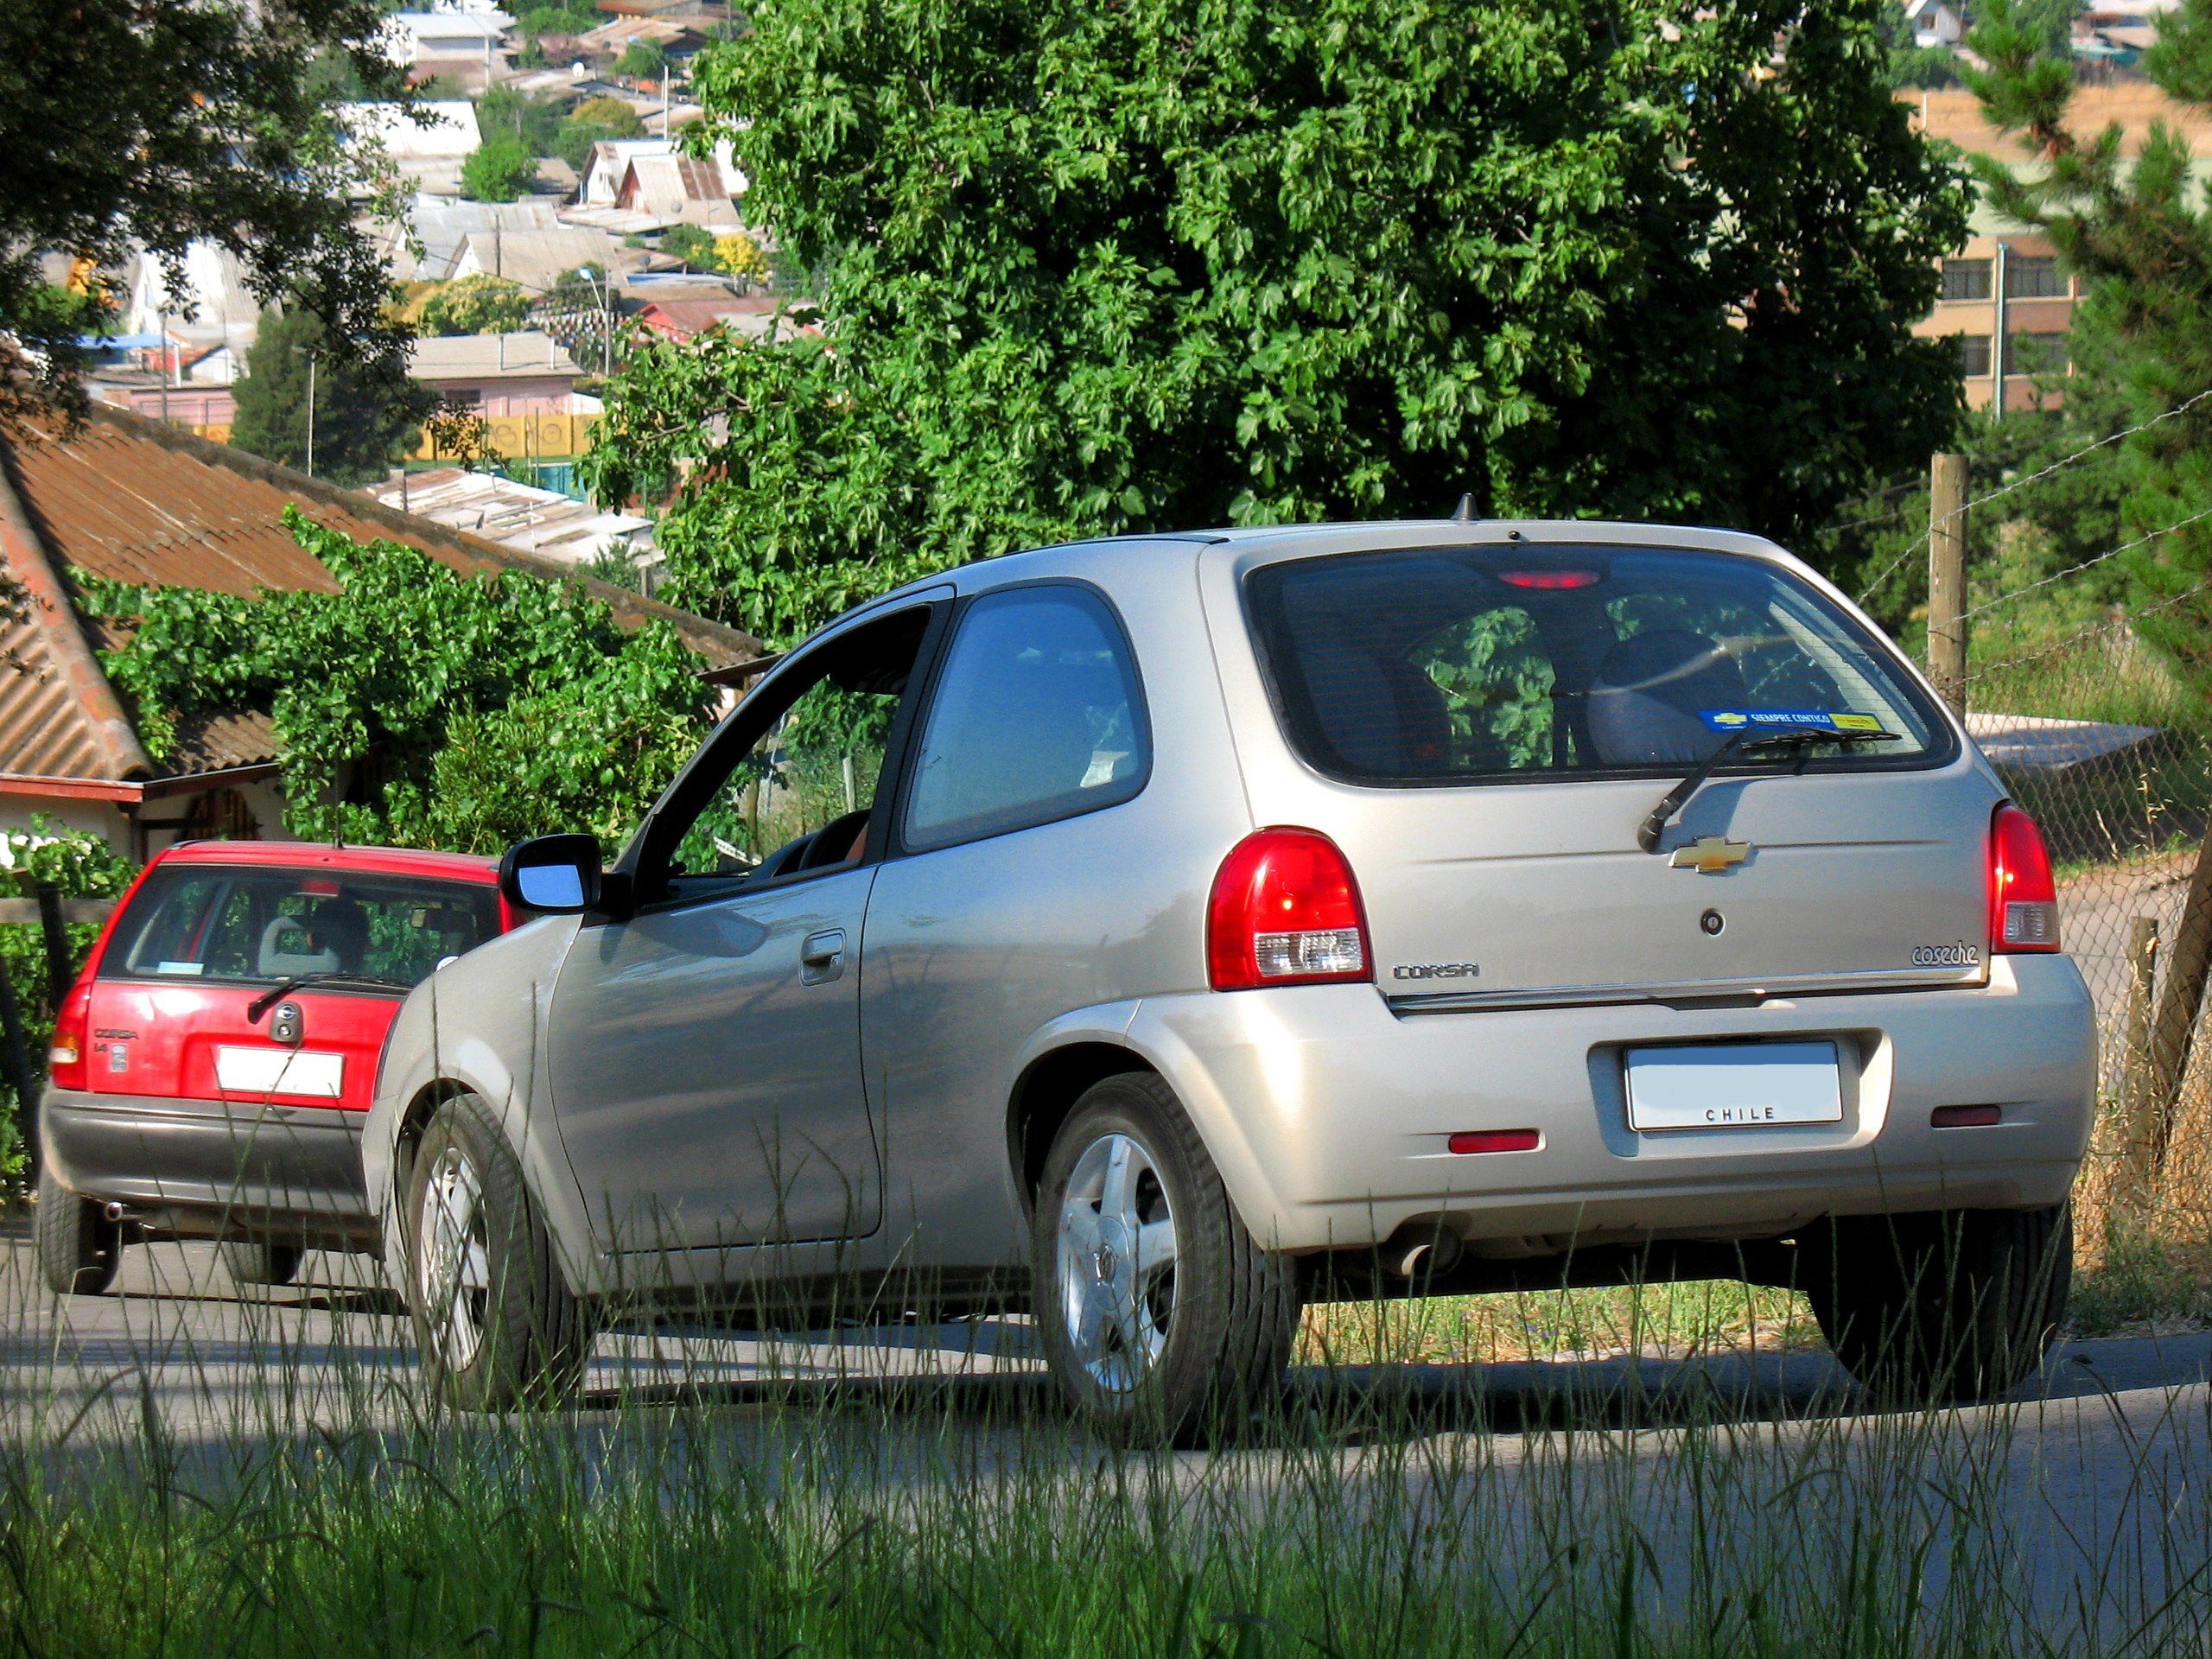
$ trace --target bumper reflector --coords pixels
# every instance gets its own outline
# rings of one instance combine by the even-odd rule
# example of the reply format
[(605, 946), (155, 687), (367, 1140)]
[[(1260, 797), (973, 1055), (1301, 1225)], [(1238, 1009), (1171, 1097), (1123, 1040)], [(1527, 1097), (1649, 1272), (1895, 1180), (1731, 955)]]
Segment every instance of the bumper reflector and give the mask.
[(1932, 1110), (1930, 1119), (1931, 1127), (1941, 1128), (1963, 1127), (1980, 1127), (1998, 1124), (2001, 1120), (2001, 1108), (1995, 1104), (1970, 1104), (1938, 1107)]
[(1528, 1128), (1456, 1133), (1450, 1135), (1447, 1144), (1449, 1152), (1457, 1154), (1532, 1151), (1538, 1148), (1541, 1138), (1538, 1130)]

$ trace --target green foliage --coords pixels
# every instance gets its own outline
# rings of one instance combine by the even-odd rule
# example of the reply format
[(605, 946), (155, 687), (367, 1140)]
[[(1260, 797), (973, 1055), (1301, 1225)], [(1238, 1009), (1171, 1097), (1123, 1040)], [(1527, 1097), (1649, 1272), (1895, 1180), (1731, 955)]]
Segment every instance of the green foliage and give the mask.
[(1214, 524), (1440, 514), (1470, 490), (1480, 512), (1692, 518), (1787, 534), (1819, 521), (1867, 474), (1923, 457), (1949, 429), (1959, 393), (1948, 348), (1910, 334), (1935, 299), (1935, 259), (1964, 232), (1965, 181), (1913, 134), (1891, 90), (1875, 0), (1810, 8), (1770, 0), (1710, 10), (1652, 0), (1272, 6), (1147, 0), (1109, 10), (1052, 0), (771, 0), (750, 10), (753, 30), (702, 57), (700, 143), (732, 137), (753, 181), (747, 205), (800, 269), (819, 272), (825, 340), (643, 346), (613, 394), (592, 463), (602, 497), (622, 498), (652, 471), (689, 480), (660, 531), (678, 600), (784, 640), (898, 578), (1018, 547), (1089, 534)]
[(36, 395), (81, 404), (73, 321), (38, 302), (42, 251), (66, 250), (112, 270), (138, 248), (178, 269), (190, 243), (212, 239), (237, 256), (263, 300), (302, 293), (327, 323), (334, 345), (394, 381), (404, 373), (405, 334), (382, 315), (388, 280), (371, 238), (356, 225), (348, 190), (373, 181), (375, 159), (343, 142), (340, 110), (343, 97), (404, 98), (404, 72), (387, 60), (378, 41), (385, 8), (375, 0), (276, 0), (251, 6), (186, 0), (13, 0), (0, 8), (0, 401)]
[(491, 334), (516, 331), (526, 323), (532, 308), (532, 297), (519, 283), (481, 271), (443, 286), (423, 302), (420, 315), (423, 334), (438, 336)]
[[(664, 624), (626, 634), (604, 604), (573, 588), (511, 574), (485, 578), (458, 574), (409, 547), (382, 542), (359, 545), (288, 509), (292, 535), (339, 579), (341, 593), (264, 593), (251, 599), (194, 589), (147, 589), (78, 576), (92, 613), (134, 624), (131, 639), (107, 658), (110, 676), (137, 707), (143, 726), (195, 711), (261, 708), (271, 711), (283, 756), (288, 829), (304, 836), (494, 852), (521, 835), (582, 829), (613, 842), (628, 831), (704, 734), (709, 706), (688, 652)], [(335, 791), (344, 770), (372, 756), (382, 783), (367, 801), (340, 801)]]
[[(234, 446), (343, 485), (379, 479), (412, 443), (419, 425), (435, 405), (435, 396), (418, 383), (403, 379), (395, 386), (328, 347), (325, 324), (311, 309), (265, 313), (234, 392), (238, 409), (229, 440)], [(310, 456), (308, 413), (311, 362), (314, 393), (313, 449)]]
[(667, 60), (662, 48), (655, 41), (637, 38), (629, 43), (616, 65), (616, 73), (634, 78), (658, 79), (665, 73)]
[(475, 103), (480, 134), (485, 137), (499, 136), (518, 142), (532, 156), (552, 156), (563, 122), (562, 101), (550, 97), (531, 97), (502, 84), (489, 87)]
[(583, 100), (569, 116), (556, 141), (555, 152), (581, 175), (588, 162), (594, 145), (601, 141), (632, 139), (645, 136), (644, 120), (628, 103), (613, 96), (603, 95)]
[[(2071, 61), (2052, 48), (2048, 21), (2013, 0), (1988, 0), (1970, 42), (1990, 67), (1969, 79), (1989, 120), (2045, 162), (2024, 176), (1998, 157), (1975, 156), (1974, 169), (1997, 208), (2046, 230), (2064, 266), (2082, 278), (2087, 296), (2074, 315), (2069, 396), (2108, 411), (2114, 429), (2157, 422), (2120, 445), (2121, 539), (2150, 538), (2124, 560), (2136, 633), (2166, 656), (2199, 696), (2212, 691), (2212, 400), (2177, 412), (2212, 385), (2212, 215), (2193, 179), (2187, 138), (2161, 124), (2153, 126), (2137, 159), (2125, 156), (2119, 126), (2089, 137), (2068, 124), (2074, 86)], [(2212, 105), (2212, 0), (2191, 0), (2180, 10), (2162, 16), (2159, 41), (2143, 60), (2147, 75), (2177, 102)]]
[(715, 235), (699, 226), (686, 223), (678, 223), (669, 226), (660, 234), (659, 251), (682, 259), (693, 268), (709, 271), (721, 271), (721, 264)]
[[(33, 813), (28, 828), (0, 832), (0, 896), (32, 898), (41, 884), (52, 884), (67, 898), (119, 897), (136, 874), (135, 868), (95, 836), (55, 823), (43, 813)], [(45, 937), (40, 924), (0, 924), (0, 960), (23, 1026), (25, 1057), (33, 1074), (32, 1090), (44, 1086), (47, 1052), (56, 1009), (51, 993)], [(19, 1125), (21, 1103), (3, 1067), (0, 1069), (0, 1179), (19, 1176), (23, 1166)], [(67, 927), (73, 970), (83, 962), (99, 932), (97, 925), (73, 925)]]
[(1875, 28), (1889, 54), (1892, 86), (1934, 88), (1957, 83), (1959, 65), (1952, 50), (1943, 47), (1922, 48), (1916, 44), (1915, 30), (1907, 16), (1903, 0), (1884, 0)]
[(539, 7), (523, 12), (518, 20), (518, 29), (528, 40), (546, 36), (577, 36), (608, 21), (606, 16), (589, 6), (578, 5), (568, 7)]
[(500, 203), (514, 201), (535, 182), (537, 168), (535, 154), (520, 140), (503, 135), (486, 137), (464, 161), (461, 175), (461, 187), (467, 196), (475, 200)]

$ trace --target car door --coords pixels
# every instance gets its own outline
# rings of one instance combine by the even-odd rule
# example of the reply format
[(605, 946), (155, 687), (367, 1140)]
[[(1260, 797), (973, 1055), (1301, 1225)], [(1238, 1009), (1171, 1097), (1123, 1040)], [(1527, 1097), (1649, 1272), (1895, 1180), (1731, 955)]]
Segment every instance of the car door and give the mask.
[(616, 1252), (706, 1249), (864, 1236), (879, 1224), (882, 1177), (861, 1071), (858, 1024), (860, 935), (882, 836), (873, 824), (877, 783), (901, 738), (899, 716), (933, 607), (924, 602), (842, 631), (781, 665), (726, 723), (661, 802), (626, 858), (636, 913), (582, 928), (556, 981), (549, 1022), (553, 1109), (601, 1249)]

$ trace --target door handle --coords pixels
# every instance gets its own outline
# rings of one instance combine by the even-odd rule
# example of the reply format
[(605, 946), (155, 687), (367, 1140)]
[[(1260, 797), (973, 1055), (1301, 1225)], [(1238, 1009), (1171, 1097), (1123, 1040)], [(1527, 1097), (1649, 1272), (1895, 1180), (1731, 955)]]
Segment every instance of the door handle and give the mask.
[(803, 944), (800, 955), (803, 983), (822, 982), (837, 976), (840, 971), (847, 936), (842, 929), (828, 929), (808, 935)]

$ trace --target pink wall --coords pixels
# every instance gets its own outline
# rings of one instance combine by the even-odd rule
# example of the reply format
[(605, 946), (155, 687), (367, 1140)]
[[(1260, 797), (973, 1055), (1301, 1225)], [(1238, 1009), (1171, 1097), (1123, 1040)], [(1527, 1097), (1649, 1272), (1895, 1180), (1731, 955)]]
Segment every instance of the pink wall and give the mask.
[(473, 379), (464, 378), (429, 379), (418, 375), (442, 397), (460, 397), (465, 401), (471, 392), (481, 398), (478, 412), (489, 416), (559, 414), (569, 411), (573, 380), (569, 376), (512, 377)]

